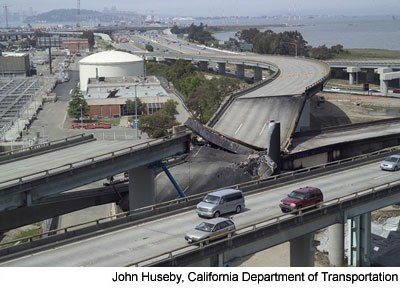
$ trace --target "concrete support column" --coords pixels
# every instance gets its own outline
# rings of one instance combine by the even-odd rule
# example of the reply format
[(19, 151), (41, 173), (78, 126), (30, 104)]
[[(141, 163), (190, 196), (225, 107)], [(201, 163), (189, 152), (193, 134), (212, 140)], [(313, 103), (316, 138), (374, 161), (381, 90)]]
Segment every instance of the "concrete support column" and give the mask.
[(269, 145), (267, 149), (268, 149), (268, 155), (277, 165), (277, 166), (274, 172), (275, 174), (279, 174), (280, 172), (281, 163), (280, 156), (280, 122), (270, 121), (269, 125), (268, 126), (268, 135)]
[(336, 266), (342, 266), (344, 263), (344, 224), (341, 223), (330, 226), (328, 229), (329, 249), (329, 256), (328, 254), (329, 260), (331, 265)]
[(380, 89), (383, 95), (386, 96), (388, 95), (388, 89), (389, 81), (387, 80), (381, 80), (380, 85)]
[(225, 74), (226, 72), (226, 63), (218, 63), (218, 73), (221, 74)]
[(297, 132), (306, 131), (310, 129), (310, 101), (308, 98), (305, 102), (298, 124), (295, 131)]
[(348, 265), (353, 266), (370, 266), (371, 242), (371, 213), (366, 213), (348, 220)]
[(349, 84), (352, 85), (354, 84), (355, 74), (356, 73), (349, 73)]
[(200, 68), (200, 70), (204, 71), (208, 71), (208, 62), (206, 61), (201, 61), (199, 62)]
[(262, 68), (258, 67), (254, 67), (254, 82), (261, 81), (262, 79)]
[(367, 73), (366, 77), (367, 83), (373, 83), (374, 79), (374, 69), (367, 69)]
[(355, 78), (357, 83), (358, 83), (358, 72), (360, 72), (361, 68), (359, 67), (347, 67), (346, 70), (349, 74), (349, 84), (354, 84)]
[(314, 267), (314, 233), (309, 233), (291, 240), (290, 241), (290, 267)]
[(155, 204), (155, 181), (154, 183), (155, 175), (154, 170), (147, 166), (144, 166), (129, 170), (129, 209), (131, 210)]
[(237, 78), (243, 79), (245, 76), (245, 69), (244, 65), (239, 64), (236, 66), (237, 70), (236, 68), (237, 74)]

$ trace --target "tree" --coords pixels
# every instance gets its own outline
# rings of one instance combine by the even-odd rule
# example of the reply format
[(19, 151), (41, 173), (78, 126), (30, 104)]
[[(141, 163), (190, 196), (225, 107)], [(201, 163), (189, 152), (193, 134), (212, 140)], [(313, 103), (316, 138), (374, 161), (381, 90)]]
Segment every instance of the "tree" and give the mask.
[(168, 99), (164, 104), (162, 110), (166, 112), (169, 115), (173, 117), (176, 113), (176, 108), (178, 104), (178, 102), (171, 100), (173, 99)]
[(164, 136), (168, 135), (168, 129), (172, 128), (173, 126), (178, 124), (174, 116), (170, 116), (166, 111), (160, 110), (150, 115), (143, 116), (140, 118), (139, 129), (147, 133), (150, 137), (155, 138)]
[(82, 35), (83, 40), (84, 39), (88, 39), (89, 49), (92, 50), (95, 44), (95, 41), (94, 34), (90, 29), (89, 31), (85, 31)]
[[(72, 99), (69, 103), (68, 110), (68, 115), (78, 121), (81, 117), (81, 112), (83, 117), (87, 116), (89, 114), (90, 108), (87, 103), (83, 96), (79, 91), (80, 90), (76, 87), (75, 87), (72, 94)], [(82, 108), (82, 112), (81, 111)]]
[[(135, 99), (128, 99), (125, 106), (126, 108), (126, 112), (125, 114), (133, 115), (136, 114), (136, 108), (137, 106), (137, 113), (138, 115), (142, 115), (144, 108), (144, 106), (142, 102), (139, 98), (135, 98)], [(135, 101), (136, 99), (136, 104), (135, 106)]]
[(176, 107), (178, 103), (170, 99), (164, 103), (164, 104), (162, 109), (150, 115), (142, 116), (140, 119), (139, 128), (153, 138), (162, 137), (168, 135), (168, 130), (174, 126), (178, 124), (174, 116), (176, 112)]
[(145, 49), (150, 52), (153, 52), (154, 49), (152, 45), (148, 44), (145, 46)]

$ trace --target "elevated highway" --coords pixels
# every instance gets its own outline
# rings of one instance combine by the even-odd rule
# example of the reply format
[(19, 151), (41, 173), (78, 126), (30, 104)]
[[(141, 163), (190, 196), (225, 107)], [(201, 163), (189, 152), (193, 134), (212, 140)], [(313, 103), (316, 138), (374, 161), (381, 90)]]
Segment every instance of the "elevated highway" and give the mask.
[[(4, 161), (0, 165), (1, 180), (0, 185), (0, 218), (4, 221), (0, 221), (0, 231), (13, 228), (68, 212), (69, 207), (65, 206), (65, 210), (49, 211), (46, 205), (53, 199), (60, 197), (60, 193), (69, 190), (124, 172), (138, 172), (142, 175), (141, 180), (131, 180), (129, 204), (155, 203), (151, 190), (140, 190), (149, 186), (154, 186), (154, 173), (146, 167), (165, 158), (184, 153), (189, 151), (190, 132), (184, 132), (166, 138), (149, 140), (139, 144), (134, 144), (130, 141), (90, 141), (85, 143), (35, 154), (24, 159)], [(33, 207), (38, 211), (41, 204), (45, 207), (41, 214), (33, 214), (26, 208)], [(7, 221), (9, 211), (15, 211), (12, 221)], [(144, 176), (148, 169), (149, 177)], [(133, 196), (133, 188), (137, 195)], [(49, 212), (55, 212), (51, 216)], [(143, 193), (143, 197), (138, 195)]]
[[(3, 261), (0, 265), (5, 266), (123, 266), (129, 263), (140, 262), (145, 259), (184, 247), (186, 243), (183, 237), (185, 233), (201, 221), (196, 214), (193, 209), (184, 209), (179, 212), (162, 218), (157, 217), (151, 221), (132, 226), (127, 226), (102, 234), (96, 234), (62, 244), (54, 247), (43, 248), (16, 258)], [(386, 172), (380, 171), (378, 162), (375, 161), (362, 166), (350, 167), (348, 169), (302, 180), (302, 182), (293, 182), (265, 190), (255, 191), (246, 195), (246, 208), (244, 212), (233, 215), (233, 220), (239, 229), (278, 216), (282, 215), (278, 205), (280, 200), (291, 191), (301, 186), (318, 186), (323, 192), (325, 201), (331, 200), (369, 188), (400, 180), (400, 172)], [(267, 247), (253, 243), (252, 250), (248, 250), (248, 254)], [(213, 250), (214, 244), (206, 251), (211, 253), (220, 253), (222, 250)], [(392, 196), (390, 202), (384, 204), (390, 204), (397, 201), (398, 197)], [(186, 251), (197, 248), (189, 246), (183, 249)], [(340, 219), (330, 218), (330, 224)], [(324, 214), (317, 212), (323, 222)], [(279, 244), (278, 240), (274, 237), (274, 245)], [(197, 257), (198, 262), (192, 262), (200, 266), (201, 262)], [(392, 184), (381, 188), (391, 188)], [(288, 239), (284, 237), (280, 241), (287, 241)], [(362, 200), (358, 204), (366, 203)], [(223, 261), (230, 261), (228, 257)], [(358, 207), (353, 205), (354, 210)], [(286, 215), (290, 218), (294, 216)], [(224, 249), (228, 247), (224, 244)], [(242, 250), (241, 255), (245, 255)]]
[[(271, 120), (280, 121), (281, 125), (281, 148), (284, 149), (288, 144), (291, 137), (300, 121), (302, 112), (308, 98), (322, 89), (329, 76), (329, 66), (324, 63), (310, 59), (296, 57), (248, 54), (244, 55), (234, 55), (210, 54), (202, 55), (168, 54), (150, 53), (145, 56), (170, 60), (183, 59), (201, 63), (214, 62), (220, 64), (235, 64), (240, 72), (246, 66), (250, 66), (256, 69), (268, 69), (275, 72), (272, 80), (262, 81), (252, 89), (240, 92), (230, 97), (209, 122), (209, 126), (223, 134), (258, 148), (267, 149), (269, 145), (269, 139), (267, 133), (268, 125)], [(306, 109), (305, 115), (309, 115)]]

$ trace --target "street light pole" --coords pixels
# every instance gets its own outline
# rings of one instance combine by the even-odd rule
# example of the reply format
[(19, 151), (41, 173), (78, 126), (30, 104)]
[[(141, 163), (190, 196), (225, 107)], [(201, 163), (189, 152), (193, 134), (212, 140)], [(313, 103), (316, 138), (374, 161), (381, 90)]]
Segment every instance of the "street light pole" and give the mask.
[(81, 116), (80, 115), (81, 124), (81, 128), (83, 128), (83, 121), (82, 108), (82, 104), (80, 104)]
[(138, 133), (138, 126), (139, 122), (138, 124), (137, 108), (137, 84), (135, 84), (135, 120), (134, 124), (136, 128), (136, 139), (137, 141), (139, 136)]

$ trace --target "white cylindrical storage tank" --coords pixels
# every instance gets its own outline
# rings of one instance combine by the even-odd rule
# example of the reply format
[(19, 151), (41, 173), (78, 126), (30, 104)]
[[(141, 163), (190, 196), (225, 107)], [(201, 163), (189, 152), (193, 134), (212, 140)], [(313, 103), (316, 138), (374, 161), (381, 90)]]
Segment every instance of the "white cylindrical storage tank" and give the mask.
[(79, 61), (80, 85), (80, 90), (86, 92), (87, 90), (88, 78), (105, 77), (139, 76), (144, 74), (144, 60), (140, 57), (129, 53), (118, 51), (105, 51), (103, 52), (97, 53), (84, 58)]

